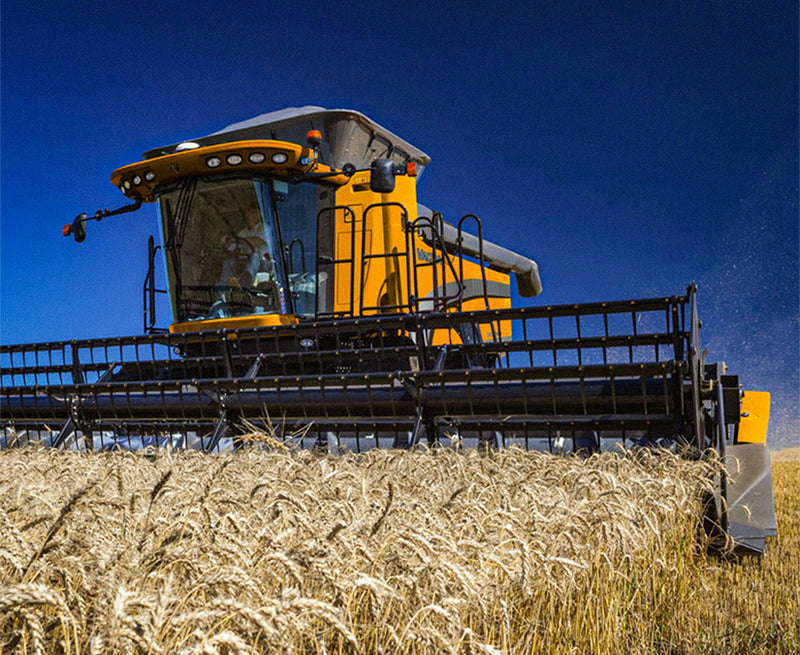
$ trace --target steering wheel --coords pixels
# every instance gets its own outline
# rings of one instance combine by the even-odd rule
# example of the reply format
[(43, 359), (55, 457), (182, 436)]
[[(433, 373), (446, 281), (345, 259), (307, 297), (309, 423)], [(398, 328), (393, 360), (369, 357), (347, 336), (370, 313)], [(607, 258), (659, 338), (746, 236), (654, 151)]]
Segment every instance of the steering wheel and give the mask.
[(252, 255), (255, 251), (255, 249), (251, 243), (247, 239), (239, 237), (235, 235), (227, 235), (227, 241), (226, 250), (230, 250), (233, 245), (240, 255), (248, 257)]

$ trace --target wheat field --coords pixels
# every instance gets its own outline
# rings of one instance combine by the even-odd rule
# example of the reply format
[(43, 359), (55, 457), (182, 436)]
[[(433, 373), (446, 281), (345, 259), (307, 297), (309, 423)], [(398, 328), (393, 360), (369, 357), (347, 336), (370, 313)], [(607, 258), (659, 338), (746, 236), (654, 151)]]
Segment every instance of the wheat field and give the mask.
[(156, 454), (92, 454), (23, 448), (0, 452), (0, 648), (3, 653), (404, 653), (796, 653), (800, 618), (800, 457), (790, 455), (773, 463), (780, 535), (763, 560), (735, 561), (707, 556), (697, 541), (697, 513), (711, 466), (656, 452), (601, 454), (585, 459), (519, 451), (379, 451), (335, 457), (254, 447), (229, 456), (170, 451)]

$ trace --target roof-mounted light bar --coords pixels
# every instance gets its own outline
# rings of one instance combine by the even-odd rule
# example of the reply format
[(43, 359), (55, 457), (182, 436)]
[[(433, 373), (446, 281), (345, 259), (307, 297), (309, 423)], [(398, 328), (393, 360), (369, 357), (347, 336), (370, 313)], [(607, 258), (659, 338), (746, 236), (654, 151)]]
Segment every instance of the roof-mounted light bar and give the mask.
[[(319, 163), (317, 153), (310, 147), (282, 141), (270, 140), (248, 140), (203, 147), (177, 148), (172, 153), (120, 168), (112, 173), (111, 180), (125, 196), (135, 200), (151, 201), (155, 199), (154, 191), (159, 186), (185, 177), (246, 171), (290, 179), (300, 179), (310, 173), (320, 173), (336, 184), (337, 171)], [(314, 141), (313, 136), (309, 136), (309, 143)]]

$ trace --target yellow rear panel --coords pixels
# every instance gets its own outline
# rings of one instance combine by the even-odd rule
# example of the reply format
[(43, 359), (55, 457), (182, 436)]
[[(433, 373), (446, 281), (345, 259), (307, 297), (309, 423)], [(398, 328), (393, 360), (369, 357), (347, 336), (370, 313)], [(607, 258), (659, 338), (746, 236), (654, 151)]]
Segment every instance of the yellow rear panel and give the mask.
[(765, 444), (770, 412), (770, 393), (761, 391), (745, 391), (741, 404), (741, 414), (738, 432), (738, 443), (754, 443)]

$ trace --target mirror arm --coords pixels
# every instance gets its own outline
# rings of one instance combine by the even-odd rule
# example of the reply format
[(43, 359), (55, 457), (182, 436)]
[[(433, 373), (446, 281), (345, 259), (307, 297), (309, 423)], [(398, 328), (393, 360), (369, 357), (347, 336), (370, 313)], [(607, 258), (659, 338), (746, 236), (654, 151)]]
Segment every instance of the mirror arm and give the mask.
[(64, 224), (62, 231), (63, 236), (67, 236), (72, 235), (76, 242), (80, 243), (86, 238), (86, 230), (85, 223), (92, 220), (100, 221), (104, 218), (138, 210), (142, 205), (142, 200), (137, 200), (133, 203), (113, 210), (106, 209), (98, 210), (94, 215), (89, 217), (84, 213), (78, 214), (71, 224)]

